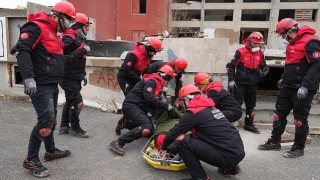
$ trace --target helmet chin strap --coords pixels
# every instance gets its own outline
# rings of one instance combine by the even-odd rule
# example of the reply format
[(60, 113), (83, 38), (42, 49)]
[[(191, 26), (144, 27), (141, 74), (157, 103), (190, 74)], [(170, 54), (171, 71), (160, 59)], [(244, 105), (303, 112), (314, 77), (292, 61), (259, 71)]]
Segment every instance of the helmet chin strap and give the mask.
[(87, 36), (87, 32), (83, 30), (83, 25), (81, 28), (82, 33), (86, 36)]
[(62, 18), (58, 16), (58, 21), (60, 28), (63, 33), (65, 32), (67, 28), (64, 26), (63, 26), (61, 22)]

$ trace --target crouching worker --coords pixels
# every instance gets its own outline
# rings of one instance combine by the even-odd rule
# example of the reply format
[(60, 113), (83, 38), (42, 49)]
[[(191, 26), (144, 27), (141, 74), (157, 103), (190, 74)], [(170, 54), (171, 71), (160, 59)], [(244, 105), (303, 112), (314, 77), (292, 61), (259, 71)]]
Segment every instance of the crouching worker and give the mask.
[(165, 83), (165, 82), (171, 80), (174, 76), (173, 69), (169, 66), (162, 66), (157, 73), (144, 75), (143, 79), (128, 93), (124, 101), (122, 110), (123, 110), (124, 117), (126, 120), (124, 127), (130, 130), (129, 132), (123, 135), (119, 138), (111, 142), (110, 146), (111, 150), (120, 155), (125, 155), (124, 145), (142, 137), (150, 136), (153, 132), (154, 129), (152, 121), (149, 119), (150, 115), (148, 116), (153, 109), (158, 108), (165, 110), (171, 110), (174, 108), (169, 104), (162, 102), (158, 97), (162, 94), (160, 93)]
[(194, 81), (195, 85), (208, 97), (212, 99), (215, 103), (215, 107), (218, 108), (229, 121), (232, 122), (238, 121), (241, 117), (242, 115), (242, 111), (241, 106), (234, 96), (230, 94), (227, 90), (223, 89), (223, 85), (220, 82), (216, 81), (212, 81), (212, 79), (210, 75), (206, 73), (200, 73), (202, 72), (195, 74)]
[[(212, 99), (199, 95), (201, 94), (199, 89), (193, 85), (190, 84), (183, 87), (179, 92), (179, 96), (181, 103), (187, 110), (177, 124), (167, 133), (162, 146), (162, 150), (169, 150), (172, 148), (176, 148), (178, 153), (181, 157), (186, 165), (188, 170), (191, 175), (192, 179), (206, 179), (208, 178), (203, 168), (200, 163), (200, 160), (219, 168), (217, 172), (227, 175), (235, 175), (240, 174), (241, 170), (238, 164), (244, 158), (245, 154), (242, 140), (238, 131), (228, 120), (215, 106), (215, 104)], [(171, 144), (179, 135), (184, 134), (190, 130), (192, 133), (191, 137), (187, 136), (178, 143), (174, 143), (177, 147), (173, 147)]]

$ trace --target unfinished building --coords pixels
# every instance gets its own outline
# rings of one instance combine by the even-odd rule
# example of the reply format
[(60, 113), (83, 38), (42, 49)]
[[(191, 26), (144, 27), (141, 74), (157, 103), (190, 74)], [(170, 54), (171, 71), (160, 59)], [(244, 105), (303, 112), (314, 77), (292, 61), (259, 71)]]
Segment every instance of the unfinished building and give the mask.
[(265, 45), (265, 53), (267, 62), (271, 69), (269, 75), (262, 79), (258, 87), (261, 90), (272, 90), (277, 89), (276, 82), (280, 79), (283, 69), (284, 50), (286, 46), (283, 40), (274, 33), (277, 22), (284, 18), (293, 18), (298, 21), (301, 26), (305, 24), (316, 29), (319, 34), (320, 28), (320, 24), (318, 16), (318, 12), (320, 8), (319, 0), (172, 0), (170, 12), (170, 33), (177, 37), (198, 37), (221, 38), (229, 38), (229, 58), (231, 58), (235, 50), (242, 45), (243, 40), (253, 31), (259, 31), (264, 35)]

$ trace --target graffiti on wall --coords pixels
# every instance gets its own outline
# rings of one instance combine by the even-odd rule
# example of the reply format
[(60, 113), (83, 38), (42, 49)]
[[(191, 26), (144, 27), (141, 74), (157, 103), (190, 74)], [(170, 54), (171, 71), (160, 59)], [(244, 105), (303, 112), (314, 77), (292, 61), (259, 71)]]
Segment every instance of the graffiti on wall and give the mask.
[(117, 78), (117, 71), (114, 69), (108, 69), (102, 68), (100, 69), (96, 69), (92, 72), (94, 73), (89, 73), (89, 84), (95, 86), (107, 89), (114, 91), (119, 92), (121, 91)]

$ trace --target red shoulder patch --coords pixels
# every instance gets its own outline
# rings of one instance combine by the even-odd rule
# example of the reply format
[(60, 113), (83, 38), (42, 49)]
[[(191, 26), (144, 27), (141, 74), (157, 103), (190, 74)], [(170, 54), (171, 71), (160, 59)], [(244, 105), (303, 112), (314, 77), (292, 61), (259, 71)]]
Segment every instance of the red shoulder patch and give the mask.
[(151, 92), (153, 90), (152, 87), (148, 87), (147, 90), (147, 91)]
[(30, 35), (26, 32), (25, 32), (21, 34), (20, 37), (22, 39), (27, 39), (29, 36)]
[(313, 53), (313, 57), (315, 58), (319, 58), (320, 56), (320, 52), (317, 51)]
[(128, 62), (127, 65), (127, 66), (131, 67), (132, 66), (132, 62)]

